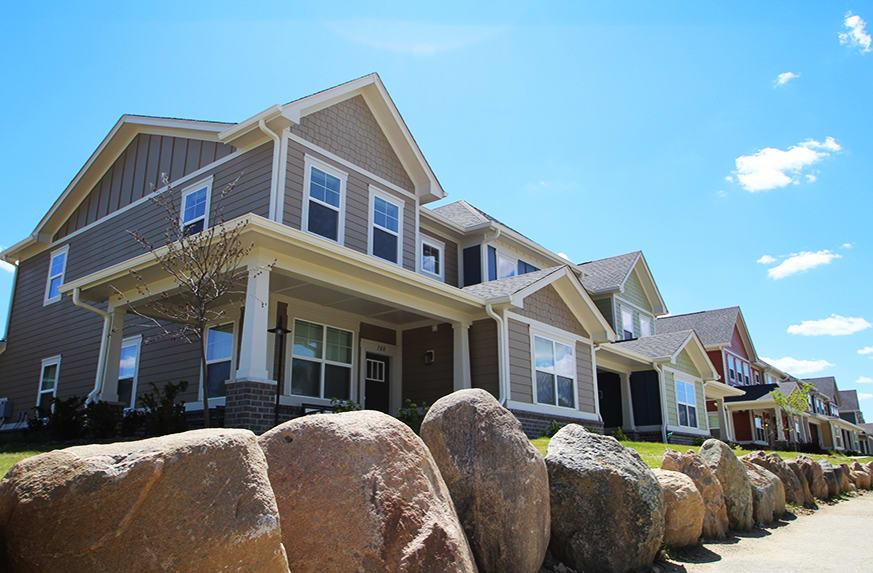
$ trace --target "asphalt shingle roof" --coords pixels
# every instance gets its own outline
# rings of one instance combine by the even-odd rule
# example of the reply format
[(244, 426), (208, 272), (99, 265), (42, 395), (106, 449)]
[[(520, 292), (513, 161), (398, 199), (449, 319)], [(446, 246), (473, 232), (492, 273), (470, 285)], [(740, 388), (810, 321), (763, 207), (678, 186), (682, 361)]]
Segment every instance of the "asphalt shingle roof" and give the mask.
[(839, 390), (840, 407), (842, 411), (856, 411), (860, 410), (857, 391), (853, 389), (853, 390)]
[(661, 334), (612, 343), (611, 346), (621, 349), (625, 349), (647, 357), (654, 359), (670, 357), (682, 348), (683, 344), (693, 332), (689, 330)]
[(731, 342), (735, 325), (739, 314), (739, 306), (672, 316), (660, 317), (656, 319), (655, 328), (656, 334), (675, 332), (683, 330), (694, 330), (700, 338), (704, 346), (727, 344)]
[(756, 400), (767, 397), (771, 391), (781, 388), (776, 384), (760, 384), (756, 385), (742, 386), (741, 389), (745, 391), (746, 395), (725, 398), (725, 402), (736, 402)]
[(529, 240), (533, 240), (527, 236), (478, 208), (463, 200), (459, 200), (432, 209), (432, 211), (455, 224), (465, 229), (488, 222), (494, 222), (508, 229)]
[(835, 402), (838, 400), (836, 381), (834, 377), (820, 377), (818, 378), (809, 378), (802, 380), (805, 382), (811, 383), (818, 392), (825, 395)]
[(631, 271), (641, 255), (640, 250), (620, 255), (583, 263), (577, 265), (583, 274), (581, 281), (588, 291), (594, 293), (610, 291), (619, 289)]
[(555, 266), (529, 273), (508, 278), (485, 282), (465, 287), (462, 290), (489, 300), (491, 299), (509, 296), (526, 288), (536, 282), (564, 268), (564, 266)]

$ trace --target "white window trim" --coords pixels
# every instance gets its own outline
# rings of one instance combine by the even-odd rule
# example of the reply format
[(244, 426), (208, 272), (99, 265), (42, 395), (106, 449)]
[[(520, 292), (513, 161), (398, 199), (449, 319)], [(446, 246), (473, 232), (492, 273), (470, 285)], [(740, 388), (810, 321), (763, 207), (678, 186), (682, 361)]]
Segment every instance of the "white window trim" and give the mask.
[[(623, 337), (625, 331), (632, 333), (631, 334), (631, 338), (635, 338), (637, 335), (634, 327), (633, 314), (633, 309), (626, 308), (622, 305), (620, 305), (619, 310), (621, 318), (621, 332)], [(630, 317), (630, 324), (628, 329), (625, 324), (626, 312)]]
[[(190, 225), (198, 221), (203, 220), (203, 228), (204, 232), (208, 228), (209, 224), (211, 197), (213, 182), (213, 176), (210, 176), (184, 188), (180, 197), (180, 207), (179, 220), (180, 228), (184, 228), (186, 225)], [(185, 202), (188, 196), (206, 187), (206, 196), (204, 214), (187, 222), (184, 220), (185, 208)]]
[[(201, 342), (204, 346), (204, 354), (208, 349), (208, 334), (209, 330), (223, 326), (232, 325), (231, 359), (230, 376), (227, 381), (229, 383), (235, 379), (237, 367), (238, 329), (237, 321), (230, 320), (208, 325), (207, 330), (207, 337)], [(206, 371), (201, 367), (198, 394), (198, 402), (202, 404), (206, 381)], [(208, 398), (210, 407), (225, 405), (226, 396)], [(225, 360), (209, 360), (208, 358), (205, 360), (207, 369), (209, 365), (227, 361)]]
[[(438, 279), (443, 283), (445, 279), (445, 254), (446, 250), (443, 242), (428, 236), (420, 235), (417, 255), (418, 261), (418, 268), (419, 272), (427, 276)], [(425, 269), (423, 265), (423, 248), (425, 244), (438, 250), (440, 254), (439, 269), (439, 273), (435, 274)]]
[[(697, 397), (697, 391), (696, 384), (679, 378), (674, 378), (674, 389), (677, 412), (677, 425), (681, 427), (694, 428), (698, 428), (700, 424), (700, 419), (696, 397)], [(683, 425), (679, 416), (679, 405), (683, 405), (687, 408), (694, 408), (695, 412), (695, 420), (697, 421), (697, 425)], [(680, 401), (678, 389), (680, 384), (690, 387), (693, 393), (694, 399), (693, 403), (685, 401)]]
[[(61, 281), (60, 285), (64, 285), (65, 279), (66, 267), (68, 262), (69, 254), (69, 244), (62, 247), (51, 252), (47, 274), (47, 276), (44, 293), (44, 306), (58, 302), (62, 299), (62, 294), (58, 293), (59, 294), (53, 297), (49, 298), (51, 280), (56, 277), (61, 277)], [(61, 272), (52, 276), (51, 271), (52, 265), (54, 258), (63, 254), (64, 256), (64, 263)]]
[[(578, 399), (578, 365), (576, 353), (576, 342), (574, 338), (558, 336), (553, 332), (533, 326), (529, 329), (530, 343), (531, 376), (534, 404), (540, 406), (557, 409), (563, 411), (578, 411), (579, 400)], [(535, 341), (536, 337), (552, 342), (554, 351), (554, 344), (558, 343), (571, 348), (573, 368), (573, 407), (558, 405), (557, 373), (550, 373), (554, 376), (555, 388), (555, 404), (546, 403), (539, 400), (538, 393), (537, 377), (536, 376), (537, 370), (535, 360)]]
[[(499, 280), (518, 276), (518, 257), (514, 256), (499, 248), (496, 248), (496, 259), (495, 264), (496, 280)], [(514, 274), (506, 277), (500, 277), (500, 258), (513, 262)], [(487, 256), (487, 250), (486, 252), (486, 258)], [(486, 268), (487, 266), (487, 260), (486, 262)]]
[[(36, 403), (37, 407), (41, 406), (41, 396), (50, 392), (52, 398), (57, 397), (57, 390), (60, 382), (61, 360), (61, 354), (42, 359), (39, 374), (38, 389)], [(54, 387), (52, 390), (43, 390), (44, 372), (46, 367), (53, 365), (56, 365), (56, 377)]]
[(403, 263), (404, 210), (405, 202), (371, 185), (369, 187), (369, 197), (368, 238), (368, 255), (375, 256), (373, 252), (374, 242), (374, 231), (377, 227), (375, 220), (375, 199), (377, 197), (398, 208), (398, 231), (396, 232), (381, 226), (377, 226), (380, 230), (393, 235), (397, 236), (396, 261), (379, 258), (402, 267)]
[[(292, 332), (287, 338), (286, 343), (287, 347), (286, 352), (290, 358), (286, 374), (285, 395), (301, 401), (311, 400), (315, 403), (330, 403), (330, 398), (324, 398), (325, 371), (325, 365), (331, 365), (350, 368), (349, 391), (349, 400), (354, 400), (355, 396), (354, 390), (356, 385), (355, 374), (356, 344), (357, 336), (353, 330), (302, 318), (294, 317), (292, 321)], [(292, 365), (295, 358), (321, 364), (319, 386), (319, 397), (293, 394), (293, 369)], [(322, 358), (315, 358), (304, 356), (298, 356), (294, 354), (294, 333), (297, 327), (296, 323), (302, 321), (322, 327)], [(326, 359), (326, 345), (327, 328), (343, 331), (351, 334), (351, 361), (346, 363)]]
[[(653, 323), (652, 318), (646, 315), (640, 314), (640, 331), (639, 336), (642, 337), (651, 336), (653, 333)], [(643, 324), (647, 324), (649, 328), (643, 328)]]
[(142, 344), (142, 336), (139, 335), (123, 338), (121, 347), (123, 351), (125, 346), (135, 345), (137, 349), (136, 358), (136, 362), (132, 379), (131, 390), (131, 402), (129, 408), (134, 410), (136, 407), (136, 403), (138, 383), (139, 365), (140, 367)]
[[(348, 174), (308, 154), (304, 158), (304, 187), (301, 226), (301, 230), (328, 241), (344, 245), (344, 235), (346, 204), (346, 194)], [(313, 167), (340, 179), (340, 203), (339, 208), (310, 196), (311, 171)], [(336, 241), (322, 235), (309, 231), (308, 226), (309, 205), (311, 200), (321, 205), (338, 212), (338, 229)]]

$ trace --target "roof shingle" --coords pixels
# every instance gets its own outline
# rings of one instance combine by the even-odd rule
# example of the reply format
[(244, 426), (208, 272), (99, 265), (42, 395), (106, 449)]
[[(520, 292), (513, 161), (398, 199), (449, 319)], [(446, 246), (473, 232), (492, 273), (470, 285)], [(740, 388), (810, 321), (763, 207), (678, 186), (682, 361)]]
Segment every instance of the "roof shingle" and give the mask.
[(726, 308), (672, 316), (660, 317), (656, 319), (655, 332), (659, 334), (684, 330), (694, 330), (700, 338), (704, 346), (730, 344), (733, 336), (734, 327), (738, 319), (739, 307), (735, 306)]
[(617, 290), (623, 285), (625, 280), (632, 270), (635, 264), (641, 255), (641, 251), (635, 251), (625, 254), (587, 262), (577, 265), (583, 274), (581, 281), (589, 292), (596, 293)]
[(634, 339), (616, 342), (609, 345), (608, 346), (620, 349), (625, 349), (647, 357), (653, 359), (669, 358), (682, 348), (689, 336), (694, 333), (690, 330), (660, 334)]
[(526, 288), (536, 282), (564, 268), (564, 266), (556, 266), (508, 278), (485, 282), (465, 287), (461, 290), (479, 296), (487, 300), (509, 296)]

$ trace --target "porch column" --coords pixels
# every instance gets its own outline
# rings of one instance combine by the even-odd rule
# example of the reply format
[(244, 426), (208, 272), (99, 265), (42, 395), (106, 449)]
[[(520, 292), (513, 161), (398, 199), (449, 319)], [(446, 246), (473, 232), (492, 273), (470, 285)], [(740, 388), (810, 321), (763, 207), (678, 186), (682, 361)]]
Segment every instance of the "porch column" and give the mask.
[(636, 427), (633, 417), (633, 404), (630, 383), (630, 374), (626, 372), (619, 374), (622, 402), (623, 427), (627, 430), (634, 431)]
[(783, 423), (782, 412), (781, 408), (777, 407), (778, 408), (774, 408), (774, 416), (777, 426), (777, 441), (783, 442), (786, 441)]
[(454, 391), (471, 387), (469, 335), (470, 322), (452, 322), (453, 334), (453, 387)]
[(100, 349), (104, 354), (101, 392), (97, 399), (107, 402), (118, 402), (118, 382), (124, 322), (127, 307), (117, 307), (110, 310), (110, 326), (108, 336), (103, 342), (104, 348)]
[(248, 381), (271, 382), (267, 362), (268, 350), (269, 306), (269, 293), (270, 271), (260, 265), (254, 264), (249, 266), (245, 302), (245, 309), (242, 327), (239, 362), (235, 379)]
[(723, 398), (715, 400), (717, 417), (719, 424), (719, 438), (724, 441), (730, 440), (729, 435), (729, 429), (725, 410), (724, 399)]

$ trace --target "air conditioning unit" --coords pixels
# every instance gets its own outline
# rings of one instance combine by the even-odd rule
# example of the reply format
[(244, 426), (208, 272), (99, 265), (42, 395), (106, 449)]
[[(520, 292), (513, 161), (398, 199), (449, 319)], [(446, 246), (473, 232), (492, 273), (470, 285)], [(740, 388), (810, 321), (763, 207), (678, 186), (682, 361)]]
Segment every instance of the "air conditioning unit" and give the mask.
[(8, 398), (4, 397), (0, 399), (0, 417), (5, 418), (9, 418), (12, 413), (12, 403)]

